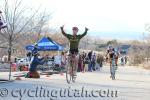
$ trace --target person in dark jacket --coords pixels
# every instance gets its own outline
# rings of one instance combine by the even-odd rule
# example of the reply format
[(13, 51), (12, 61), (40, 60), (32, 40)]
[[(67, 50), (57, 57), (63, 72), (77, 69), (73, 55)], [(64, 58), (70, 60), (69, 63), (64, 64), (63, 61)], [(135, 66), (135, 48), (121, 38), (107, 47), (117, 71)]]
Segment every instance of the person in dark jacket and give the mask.
[(40, 58), (38, 58), (39, 53), (37, 51), (33, 51), (32, 54), (33, 56), (31, 60), (29, 71), (26, 77), (27, 78), (40, 78), (40, 76), (38, 72), (37, 71), (37, 66), (39, 65), (43, 65), (45, 63), (46, 59), (46, 57)]
[(100, 71), (101, 69), (102, 71), (103, 63), (104, 59), (102, 55), (99, 54), (97, 57), (96, 61), (97, 63), (96, 69)]
[(96, 60), (96, 56), (95, 52), (92, 56), (91, 61), (91, 66), (90, 71), (95, 71), (96, 69), (95, 70)]
[(26, 55), (28, 61), (30, 61), (32, 57), (32, 53), (30, 52), (29, 51)]
[(88, 64), (88, 71), (92, 71), (91, 66), (92, 53), (92, 52), (91, 50), (88, 54), (89, 63)]

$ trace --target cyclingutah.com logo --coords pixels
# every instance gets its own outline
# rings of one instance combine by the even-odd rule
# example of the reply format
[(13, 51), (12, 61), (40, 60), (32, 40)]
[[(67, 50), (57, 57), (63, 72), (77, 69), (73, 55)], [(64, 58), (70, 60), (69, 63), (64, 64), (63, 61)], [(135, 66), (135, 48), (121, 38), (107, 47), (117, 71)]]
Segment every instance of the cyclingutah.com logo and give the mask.
[(0, 98), (8, 98), (9, 95), (9, 98), (16, 98), (15, 100), (19, 99), (20, 100), (26, 100), (28, 97), (29, 99), (36, 98), (34, 99), (39, 98), (45, 98), (45, 100), (58, 100), (70, 98), (98, 98), (96, 99), (101, 98), (117, 98), (118, 96), (118, 92), (117, 90), (103, 89), (95, 89), (91, 90), (84, 88), (86, 87), (82, 87), (79, 89), (75, 89), (70, 87), (61, 89), (49, 89), (45, 87), (45, 88), (41, 86), (37, 86), (37, 87), (29, 89), (23, 89), (15, 88), (11, 90), (7, 90), (6, 88), (1, 88), (0, 91)]

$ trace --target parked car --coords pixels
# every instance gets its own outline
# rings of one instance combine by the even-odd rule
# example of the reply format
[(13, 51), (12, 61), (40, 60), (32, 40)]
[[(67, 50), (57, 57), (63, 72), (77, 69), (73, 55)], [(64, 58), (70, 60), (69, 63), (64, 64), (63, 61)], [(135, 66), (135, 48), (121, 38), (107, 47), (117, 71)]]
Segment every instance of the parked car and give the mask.
[(23, 65), (29, 65), (29, 62), (27, 58), (18, 58), (17, 60), (17, 64), (18, 66)]

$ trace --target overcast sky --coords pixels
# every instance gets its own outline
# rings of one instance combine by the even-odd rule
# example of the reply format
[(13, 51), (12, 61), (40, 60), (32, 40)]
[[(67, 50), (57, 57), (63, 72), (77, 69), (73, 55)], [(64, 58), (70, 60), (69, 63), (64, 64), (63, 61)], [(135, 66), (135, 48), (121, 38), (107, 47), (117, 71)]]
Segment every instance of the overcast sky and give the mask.
[(98, 34), (101, 36), (105, 36), (105, 32), (107, 33), (108, 37), (114, 34), (120, 35), (120, 39), (122, 36), (127, 36), (127, 38), (133, 38), (141, 36), (144, 31), (144, 27), (146, 23), (150, 23), (150, 0), (25, 0), (28, 5), (31, 6), (36, 7), (40, 5), (48, 11), (53, 13), (53, 17), (51, 21), (51, 24), (57, 26), (65, 25), (65, 29), (69, 31), (70, 31), (72, 26), (79, 26), (81, 33), (84, 29), (84, 27), (88, 27), (90, 29), (89, 34), (93, 35)]

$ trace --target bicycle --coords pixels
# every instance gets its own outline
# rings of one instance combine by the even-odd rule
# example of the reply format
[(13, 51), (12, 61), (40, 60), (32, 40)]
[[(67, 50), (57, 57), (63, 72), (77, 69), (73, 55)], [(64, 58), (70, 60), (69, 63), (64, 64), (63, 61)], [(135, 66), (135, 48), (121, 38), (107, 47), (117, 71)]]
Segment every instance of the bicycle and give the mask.
[(76, 75), (75, 75), (77, 71), (76, 70), (76, 60), (75, 62), (76, 58), (76, 55), (75, 54), (71, 54), (68, 56), (68, 60), (66, 68), (66, 80), (69, 85), (71, 81), (74, 83), (76, 79)]
[(109, 76), (113, 79), (111, 80), (115, 80), (115, 77), (116, 65), (114, 56), (111, 60), (111, 64), (110, 69), (111, 76)]

